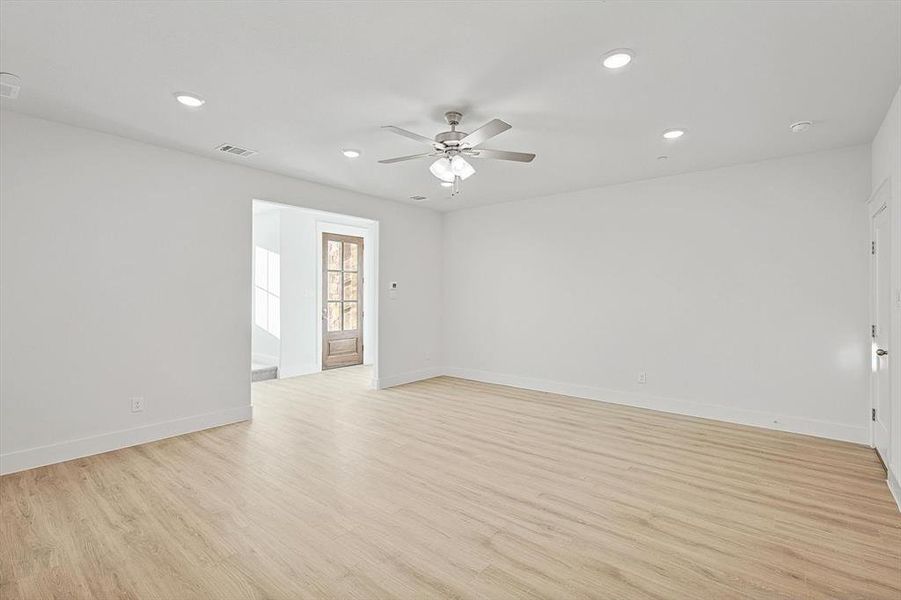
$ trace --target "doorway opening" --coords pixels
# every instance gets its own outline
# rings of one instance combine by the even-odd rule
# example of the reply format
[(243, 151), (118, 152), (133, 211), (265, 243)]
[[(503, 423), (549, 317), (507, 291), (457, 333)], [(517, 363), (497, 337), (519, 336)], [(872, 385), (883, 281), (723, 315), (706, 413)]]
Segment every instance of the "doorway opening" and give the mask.
[(377, 377), (377, 306), (378, 221), (261, 200), (253, 200), (253, 254), (251, 362), (252, 381), (300, 376), (328, 369), (357, 365), (372, 365), (373, 378)]

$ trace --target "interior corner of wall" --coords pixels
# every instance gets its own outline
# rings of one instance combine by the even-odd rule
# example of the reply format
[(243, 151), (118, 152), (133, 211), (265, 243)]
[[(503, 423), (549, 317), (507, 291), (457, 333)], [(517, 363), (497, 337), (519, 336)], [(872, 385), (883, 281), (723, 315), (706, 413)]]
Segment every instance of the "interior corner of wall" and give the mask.
[(891, 493), (900, 512), (901, 512), (901, 480), (898, 473), (890, 468), (889, 467), (887, 475), (887, 484)]

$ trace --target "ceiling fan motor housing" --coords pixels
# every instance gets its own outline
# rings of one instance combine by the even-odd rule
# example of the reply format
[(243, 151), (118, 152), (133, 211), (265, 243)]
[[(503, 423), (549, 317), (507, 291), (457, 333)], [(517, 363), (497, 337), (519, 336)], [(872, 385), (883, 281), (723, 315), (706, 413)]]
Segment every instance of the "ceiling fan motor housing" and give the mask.
[(468, 133), (456, 131), (448, 131), (440, 133), (435, 136), (435, 141), (446, 146), (457, 146), (460, 140), (465, 137)]

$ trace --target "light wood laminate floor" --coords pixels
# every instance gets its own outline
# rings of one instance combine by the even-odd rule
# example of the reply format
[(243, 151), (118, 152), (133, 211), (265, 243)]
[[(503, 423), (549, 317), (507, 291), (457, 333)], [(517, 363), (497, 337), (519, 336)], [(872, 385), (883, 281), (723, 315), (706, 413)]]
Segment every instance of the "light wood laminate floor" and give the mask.
[(456, 379), (439, 378), (380, 392), (368, 391), (369, 369), (353, 368), (253, 385), (255, 420), (3, 477), (0, 483), (0, 599), (33, 598), (238, 599), (249, 598), (546, 598), (675, 599), (784, 598), (901, 599), (901, 518), (887, 490), (880, 465), (870, 449), (854, 445)]

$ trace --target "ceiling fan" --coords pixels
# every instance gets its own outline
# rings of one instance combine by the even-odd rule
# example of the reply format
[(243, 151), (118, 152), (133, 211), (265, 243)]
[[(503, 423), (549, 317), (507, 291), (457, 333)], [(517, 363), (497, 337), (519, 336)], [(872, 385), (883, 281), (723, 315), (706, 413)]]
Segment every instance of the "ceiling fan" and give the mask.
[(486, 158), (529, 163), (535, 158), (536, 154), (487, 149), (478, 147), (484, 142), (510, 129), (510, 125), (499, 119), (494, 119), (469, 134), (455, 130), (462, 119), (462, 113), (453, 111), (445, 113), (445, 118), (450, 127), (450, 131), (441, 132), (432, 139), (395, 126), (384, 126), (383, 128), (405, 137), (427, 144), (433, 148), (430, 152), (381, 160), (380, 163), (388, 164), (423, 158), (438, 157), (430, 167), (430, 172), (440, 180), (453, 186), (453, 196), (460, 192), (460, 182), (474, 174), (475, 170), (465, 158)]

